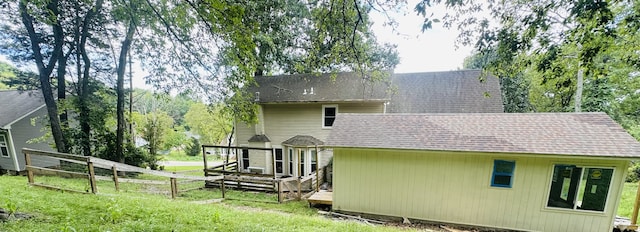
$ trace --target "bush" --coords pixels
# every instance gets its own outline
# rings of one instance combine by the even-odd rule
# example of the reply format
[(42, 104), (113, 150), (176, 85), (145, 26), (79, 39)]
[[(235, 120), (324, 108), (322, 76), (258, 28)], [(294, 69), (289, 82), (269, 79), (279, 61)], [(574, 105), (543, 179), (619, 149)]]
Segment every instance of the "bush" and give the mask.
[(192, 140), (190, 144), (187, 146), (186, 153), (189, 156), (196, 156), (200, 155), (201, 150), (201, 146), (199, 140), (195, 138), (190, 139)]
[(632, 161), (630, 166), (628, 169), (628, 171), (627, 176), (625, 181), (628, 182), (638, 182), (636, 181), (640, 180), (640, 162), (634, 161)]

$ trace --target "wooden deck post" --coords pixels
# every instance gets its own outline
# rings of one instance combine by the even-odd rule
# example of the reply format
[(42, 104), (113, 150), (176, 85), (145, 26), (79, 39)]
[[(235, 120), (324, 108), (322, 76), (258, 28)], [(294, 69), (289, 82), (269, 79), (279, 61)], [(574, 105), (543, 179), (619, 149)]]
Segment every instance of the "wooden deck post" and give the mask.
[(87, 161), (89, 176), (89, 180), (91, 188), (91, 192), (94, 194), (97, 193), (97, 189), (96, 182), (95, 174), (93, 162), (88, 158)]
[(640, 203), (640, 181), (638, 181), (638, 189), (637, 189), (635, 201), (633, 210), (632, 214), (631, 223), (633, 225), (637, 225), (638, 211), (639, 213)]
[(277, 199), (278, 197), (278, 203), (282, 203), (283, 199), (282, 193), (283, 195), (282, 184), (282, 180), (277, 180), (277, 188), (278, 194)]
[(25, 159), (25, 163), (27, 167), (28, 184), (33, 184), (34, 182), (34, 175), (33, 171), (29, 168), (28, 167), (31, 166), (31, 156), (29, 153), (25, 152), (24, 151)]
[(119, 187), (118, 176), (116, 165), (114, 165), (112, 166), (113, 178), (114, 183), (115, 187), (115, 190), (118, 191), (119, 191)]
[(318, 192), (320, 187), (320, 183), (319, 172), (320, 163), (318, 157), (318, 147), (316, 144), (315, 148), (315, 152), (316, 168), (315, 173), (316, 171), (316, 192)]
[(297, 190), (298, 192), (297, 196), (297, 200), (301, 200), (302, 196), (301, 189), (301, 177), (298, 177), (297, 184)]
[(275, 148), (272, 148), (271, 152), (272, 154), (272, 171), (274, 179), (277, 178), (276, 169), (276, 161)]

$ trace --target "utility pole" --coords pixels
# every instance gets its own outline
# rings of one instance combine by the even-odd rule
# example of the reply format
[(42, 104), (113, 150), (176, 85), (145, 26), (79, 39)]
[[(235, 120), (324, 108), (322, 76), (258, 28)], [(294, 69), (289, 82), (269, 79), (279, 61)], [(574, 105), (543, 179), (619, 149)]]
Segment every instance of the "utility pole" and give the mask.
[(576, 57), (578, 61), (577, 84), (576, 89), (574, 105), (575, 112), (581, 112), (581, 104), (583, 88), (583, 74), (582, 61), (579, 55), (582, 49), (582, 46), (579, 42), (577, 46), (578, 48), (578, 53)]

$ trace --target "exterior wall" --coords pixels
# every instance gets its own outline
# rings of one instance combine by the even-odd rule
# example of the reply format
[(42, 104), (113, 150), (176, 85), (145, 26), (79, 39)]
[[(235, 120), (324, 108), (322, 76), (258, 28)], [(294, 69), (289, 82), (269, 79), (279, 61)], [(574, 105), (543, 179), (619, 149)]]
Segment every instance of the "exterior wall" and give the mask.
[[(338, 113), (384, 113), (384, 104), (379, 102), (375, 103), (328, 103), (284, 104), (265, 104), (261, 106), (261, 118), (264, 118), (263, 122), (259, 127), (264, 126), (265, 133), (271, 141), (271, 145), (279, 148), (282, 142), (297, 135), (310, 135), (325, 142), (332, 129), (322, 128), (322, 105), (338, 105)], [(248, 139), (256, 134), (256, 125), (247, 125), (246, 123), (236, 122), (236, 146), (249, 145)], [(270, 154), (266, 159), (261, 157), (254, 163), (252, 155), (250, 158), (251, 165), (262, 165), (258, 167), (265, 167), (265, 173), (271, 173), (273, 164), (272, 157)], [(318, 167), (324, 167), (332, 159), (332, 151), (328, 149), (319, 153)], [(289, 161), (285, 154), (285, 164)], [(259, 147), (265, 147), (260, 144)]]
[(1, 132), (0, 130), (0, 134), (4, 135), (7, 143), (7, 147), (9, 155), (8, 157), (2, 156), (0, 154), (0, 169), (9, 170), (15, 170), (14, 153), (13, 155), (12, 145), (10, 139), (8, 135), (8, 132)]
[[(541, 231), (610, 231), (621, 193), (628, 160), (622, 160), (578, 158), (548, 156), (489, 154), (481, 154), (464, 152), (437, 152), (397, 150), (334, 148), (333, 209), (335, 210), (404, 217), (425, 220), (522, 230)], [(571, 164), (604, 167), (615, 167), (604, 212), (575, 211), (546, 207), (554, 164)], [(490, 186), (494, 159), (514, 160), (516, 163), (512, 188), (499, 188)]]
[[(47, 151), (55, 151), (48, 143), (54, 143), (50, 140), (34, 143), (28, 141), (45, 136), (46, 129), (43, 125), (46, 120), (46, 108), (43, 108), (35, 112), (12, 125), (10, 131), (13, 141), (13, 145), (16, 154), (11, 154), (16, 156), (20, 166), (20, 170), (24, 170), (25, 160), (22, 152), (22, 148), (28, 148)], [(32, 160), (34, 165), (42, 167), (56, 166), (60, 163), (53, 159), (49, 159), (38, 156), (33, 156)], [(34, 119), (34, 125), (30, 124), (32, 119)]]

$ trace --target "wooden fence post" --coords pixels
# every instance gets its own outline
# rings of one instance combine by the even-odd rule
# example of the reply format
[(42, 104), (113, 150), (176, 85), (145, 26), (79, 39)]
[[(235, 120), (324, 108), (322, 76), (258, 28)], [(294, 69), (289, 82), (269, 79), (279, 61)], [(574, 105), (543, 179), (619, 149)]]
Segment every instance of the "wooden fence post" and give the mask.
[(223, 173), (223, 178), (221, 180), (221, 188), (222, 198), (225, 199), (225, 178), (224, 180), (225, 175)]
[(172, 199), (175, 199), (177, 196), (177, 182), (175, 177), (171, 177), (170, 179), (171, 189), (171, 195)]
[(118, 191), (119, 191), (119, 187), (118, 176), (116, 165), (113, 165), (112, 169), (113, 175), (113, 179), (115, 186), (115, 190)]
[(95, 173), (93, 163), (88, 157), (87, 161), (88, 160), (87, 162), (89, 174), (89, 180), (91, 188), (91, 192), (94, 194), (97, 193), (97, 188), (96, 184)]
[(25, 158), (25, 163), (27, 167), (27, 171), (28, 181), (29, 184), (33, 184), (34, 182), (34, 175), (33, 171), (28, 167), (31, 166), (31, 157), (29, 153), (24, 152)]
[(636, 198), (634, 203), (634, 207), (632, 213), (631, 224), (633, 225), (637, 225), (638, 211), (639, 213), (640, 203), (640, 181), (638, 181), (638, 188), (636, 194)]

